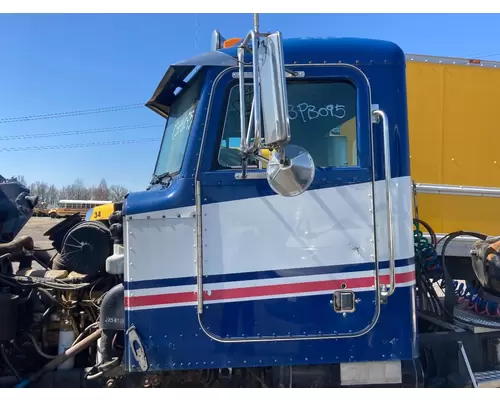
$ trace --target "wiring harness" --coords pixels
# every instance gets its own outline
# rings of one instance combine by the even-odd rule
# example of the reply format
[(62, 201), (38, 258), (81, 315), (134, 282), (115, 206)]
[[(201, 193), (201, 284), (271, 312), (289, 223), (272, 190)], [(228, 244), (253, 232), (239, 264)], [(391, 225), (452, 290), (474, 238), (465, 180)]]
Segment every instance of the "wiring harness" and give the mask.
[[(461, 231), (453, 232), (437, 240), (437, 236), (431, 226), (421, 219), (414, 218), (414, 242), (418, 297), (417, 296), (419, 310), (430, 312), (439, 316), (445, 316), (453, 320), (468, 323), (471, 321), (463, 321), (453, 313), (454, 306), (458, 303), (462, 304), (464, 308), (479, 314), (494, 317), (500, 317), (500, 308), (498, 302), (490, 299), (486, 299), (481, 296), (481, 285), (476, 281), (465, 283), (452, 279), (446, 265), (446, 249), (450, 242), (459, 236), (472, 236), (484, 241), (488, 236), (477, 232)], [(437, 288), (445, 294), (445, 303), (441, 301), (437, 293)], [(425, 228), (430, 236), (430, 240), (425, 237), (420, 227)], [(443, 241), (440, 257), (437, 252), (437, 246)], [(446, 289), (451, 287), (451, 291)]]

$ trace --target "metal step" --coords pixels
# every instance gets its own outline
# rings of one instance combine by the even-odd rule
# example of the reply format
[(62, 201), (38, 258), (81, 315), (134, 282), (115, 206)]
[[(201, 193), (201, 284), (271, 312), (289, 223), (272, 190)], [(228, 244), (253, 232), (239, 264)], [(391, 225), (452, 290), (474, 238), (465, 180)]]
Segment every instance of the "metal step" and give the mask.
[(481, 372), (477, 373), (473, 373), (477, 384), (477, 387), (482, 388), (500, 388), (500, 370), (493, 370), (489, 371)]
[(460, 318), (460, 322), (456, 321), (455, 324), (461, 327), (469, 330), (477, 334), (482, 333), (500, 330), (500, 319), (495, 317), (491, 317), (484, 315), (479, 314), (474, 312), (470, 310), (464, 309), (462, 305), (457, 305), (454, 310), (454, 315)]

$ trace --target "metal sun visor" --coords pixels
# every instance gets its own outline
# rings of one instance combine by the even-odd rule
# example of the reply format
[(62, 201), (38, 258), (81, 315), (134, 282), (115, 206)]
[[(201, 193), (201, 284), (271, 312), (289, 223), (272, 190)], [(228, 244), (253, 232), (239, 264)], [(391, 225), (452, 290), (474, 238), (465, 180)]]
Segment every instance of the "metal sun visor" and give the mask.
[(187, 83), (186, 78), (197, 68), (208, 66), (215, 66), (230, 67), (237, 66), (237, 59), (227, 54), (220, 51), (213, 51), (176, 63), (170, 66), (159, 84), (152, 97), (146, 104), (146, 106), (163, 117), (167, 118), (171, 107), (177, 96), (177, 89), (184, 87)]

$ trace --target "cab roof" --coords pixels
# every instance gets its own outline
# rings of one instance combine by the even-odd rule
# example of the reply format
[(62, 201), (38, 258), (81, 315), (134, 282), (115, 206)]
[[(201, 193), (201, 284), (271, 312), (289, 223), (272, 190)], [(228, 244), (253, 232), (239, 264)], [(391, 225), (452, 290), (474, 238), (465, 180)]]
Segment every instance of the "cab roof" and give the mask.
[[(310, 64), (347, 63), (357, 65), (370, 65), (405, 64), (405, 58), (404, 53), (401, 48), (394, 43), (387, 41), (371, 39), (326, 37), (327, 38), (291, 38), (283, 40), (284, 59), (286, 64)], [(231, 47), (213, 51), (174, 64), (169, 68), (146, 106), (161, 115), (167, 118), (171, 106), (177, 97), (177, 90), (185, 86), (189, 79), (189, 75), (193, 73), (195, 68), (204, 66), (227, 67), (237, 67), (237, 48), (240, 42)], [(251, 57), (247, 51), (245, 61), (250, 63)]]
[[(302, 38), (293, 38), (283, 39), (283, 47), (285, 63), (290, 64), (329, 63), (348, 62), (354, 64), (357, 60), (360, 63), (391, 63), (404, 61), (404, 54), (401, 48), (392, 42), (373, 39), (342, 37), (329, 37), (319, 38), (306, 37)], [(226, 49), (219, 50), (236, 58), (237, 46)]]

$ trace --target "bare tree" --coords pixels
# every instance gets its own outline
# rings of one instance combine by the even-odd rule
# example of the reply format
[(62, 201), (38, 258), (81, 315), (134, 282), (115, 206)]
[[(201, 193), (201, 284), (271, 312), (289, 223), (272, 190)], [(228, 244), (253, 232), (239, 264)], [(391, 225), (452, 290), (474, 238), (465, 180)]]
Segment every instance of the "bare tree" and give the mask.
[(27, 182), (24, 176), (22, 175), (17, 175), (19, 176), (14, 176), (13, 179), (15, 179), (21, 184), (24, 186), (28, 187)]
[(29, 185), (29, 189), (31, 194), (39, 197), (39, 202), (47, 202), (49, 185), (45, 182), (41, 181), (36, 181)]
[(58, 202), (59, 198), (59, 191), (53, 184), (49, 186), (47, 190), (47, 198), (46, 200), (47, 204), (52, 205), (54, 205)]
[(114, 201), (112, 202), (122, 201), (127, 193), (128, 193), (128, 191), (124, 186), (118, 185), (111, 185), (109, 189), (109, 200)]
[[(121, 185), (112, 185), (108, 187), (107, 181), (103, 178), (97, 186), (86, 187), (82, 179), (78, 178), (70, 185), (63, 186), (59, 189), (55, 185), (40, 181), (34, 182), (27, 186), (30, 190), (31, 194), (39, 196), (39, 201), (47, 203), (49, 205), (56, 205), (58, 201), (62, 199), (75, 200), (101, 200), (122, 201), (128, 192), (127, 188)], [(13, 177), (23, 184), (27, 185), (23, 176)]]
[(63, 186), (59, 191), (58, 196), (58, 200), (65, 199), (70, 199), (70, 194), (71, 190), (70, 186)]
[(70, 200), (87, 200), (91, 198), (90, 188), (86, 187), (82, 179), (78, 177), (73, 184), (66, 187), (66, 198)]
[(93, 200), (108, 200), (109, 198), (109, 190), (105, 179), (102, 179), (97, 187), (92, 187), (91, 192), (91, 196)]

